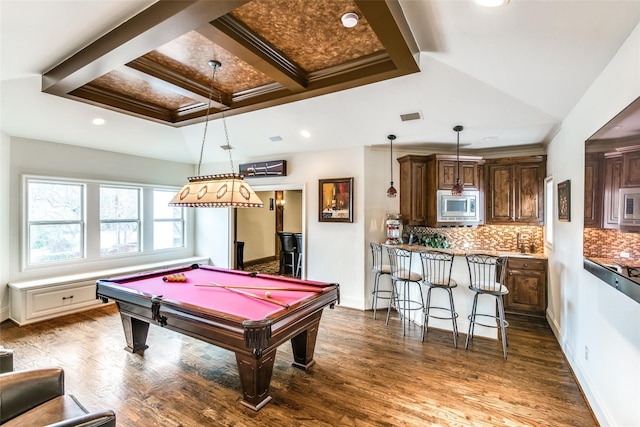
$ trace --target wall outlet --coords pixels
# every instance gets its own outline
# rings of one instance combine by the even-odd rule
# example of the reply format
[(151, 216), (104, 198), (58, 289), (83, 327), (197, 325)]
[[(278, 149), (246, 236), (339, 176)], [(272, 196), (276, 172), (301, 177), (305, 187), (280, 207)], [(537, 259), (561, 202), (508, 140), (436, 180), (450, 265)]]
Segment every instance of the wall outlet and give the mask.
[(623, 251), (621, 252), (620, 253), (620, 257), (623, 258), (628, 258), (626, 259), (630, 258), (630, 253), (628, 252)]
[(584, 350), (584, 357), (587, 362), (589, 359), (589, 350), (588, 346), (585, 345)]

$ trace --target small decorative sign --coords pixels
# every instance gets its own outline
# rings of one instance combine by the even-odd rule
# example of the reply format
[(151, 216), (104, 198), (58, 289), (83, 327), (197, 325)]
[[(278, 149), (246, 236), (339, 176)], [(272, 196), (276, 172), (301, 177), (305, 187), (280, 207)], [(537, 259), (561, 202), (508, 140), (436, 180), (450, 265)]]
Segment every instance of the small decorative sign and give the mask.
[(246, 177), (265, 177), (286, 176), (286, 160), (277, 160), (275, 161), (257, 162), (242, 164), (239, 165), (239, 173)]

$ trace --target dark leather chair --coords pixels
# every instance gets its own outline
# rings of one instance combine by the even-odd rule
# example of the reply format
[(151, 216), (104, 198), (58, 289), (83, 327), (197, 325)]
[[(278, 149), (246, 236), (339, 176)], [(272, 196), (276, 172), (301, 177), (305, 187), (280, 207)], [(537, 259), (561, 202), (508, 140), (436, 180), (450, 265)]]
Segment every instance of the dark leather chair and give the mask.
[(287, 274), (287, 266), (292, 275), (296, 274), (295, 273), (295, 264), (296, 248), (295, 239), (293, 233), (287, 232), (277, 232), (280, 240), (280, 261), (279, 274)]
[(116, 416), (113, 411), (107, 410), (91, 413), (81, 405), (74, 396), (65, 394), (64, 389), (64, 371), (58, 367), (48, 369), (37, 369), (11, 372), (0, 374), (0, 423), (3, 427), (24, 426), (38, 426), (61, 427), (73, 426), (94, 427), (116, 427)]

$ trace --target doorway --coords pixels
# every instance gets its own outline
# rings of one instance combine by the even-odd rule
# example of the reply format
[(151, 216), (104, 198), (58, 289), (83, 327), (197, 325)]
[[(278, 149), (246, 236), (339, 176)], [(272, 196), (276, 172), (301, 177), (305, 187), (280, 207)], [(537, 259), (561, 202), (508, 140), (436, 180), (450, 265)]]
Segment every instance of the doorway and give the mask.
[[(235, 252), (233, 268), (254, 271), (257, 265), (261, 273), (274, 274), (279, 274), (280, 244), (277, 232), (281, 231), (295, 233), (304, 233), (305, 226), (304, 209), (304, 190), (303, 186), (293, 187), (268, 187), (253, 186), (254, 190), (265, 206), (260, 209), (235, 209), (233, 233)], [(304, 277), (305, 267), (304, 249), (301, 261), (302, 278)]]

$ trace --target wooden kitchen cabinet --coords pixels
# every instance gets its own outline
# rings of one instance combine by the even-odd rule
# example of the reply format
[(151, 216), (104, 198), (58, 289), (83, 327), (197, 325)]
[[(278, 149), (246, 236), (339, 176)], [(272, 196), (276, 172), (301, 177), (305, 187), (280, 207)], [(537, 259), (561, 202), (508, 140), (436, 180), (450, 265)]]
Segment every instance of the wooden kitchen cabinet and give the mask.
[(622, 179), (621, 188), (629, 188), (631, 187), (636, 188), (640, 187), (640, 146), (636, 146), (634, 147), (630, 147), (629, 152), (625, 152), (622, 156)]
[(603, 184), (604, 188), (603, 203), (603, 228), (612, 229), (619, 229), (618, 221), (619, 203), (619, 190), (621, 186), (622, 178), (622, 171), (623, 165), (622, 156), (618, 153), (607, 153), (604, 157), (604, 175)]
[[(406, 155), (398, 159), (400, 166), (400, 211), (404, 223), (410, 225), (426, 225), (427, 217), (427, 196), (429, 198), (427, 182), (428, 179), (427, 156)], [(434, 193), (431, 197), (435, 197)]]
[(504, 297), (504, 306), (507, 313), (541, 317), (545, 317), (547, 304), (547, 259), (511, 257), (507, 261), (507, 268), (505, 274), (505, 284), (510, 292)]
[(604, 157), (603, 153), (585, 153), (585, 159), (584, 182), (584, 227), (589, 228), (598, 228), (602, 227), (603, 215), (603, 179)]
[[(435, 185), (435, 190), (449, 190), (454, 187), (457, 176), (457, 165), (456, 156), (445, 155), (430, 156), (432, 162), (437, 162), (437, 173)], [(484, 163), (481, 157), (464, 156), (460, 156), (459, 171), (460, 181), (464, 189), (473, 190), (481, 190), (481, 173), (479, 172), (480, 166)]]
[(523, 157), (496, 159), (488, 160), (485, 166), (486, 188), (485, 196), (486, 210), (486, 224), (513, 224), (542, 225), (544, 221), (544, 180), (546, 172), (546, 156)]

